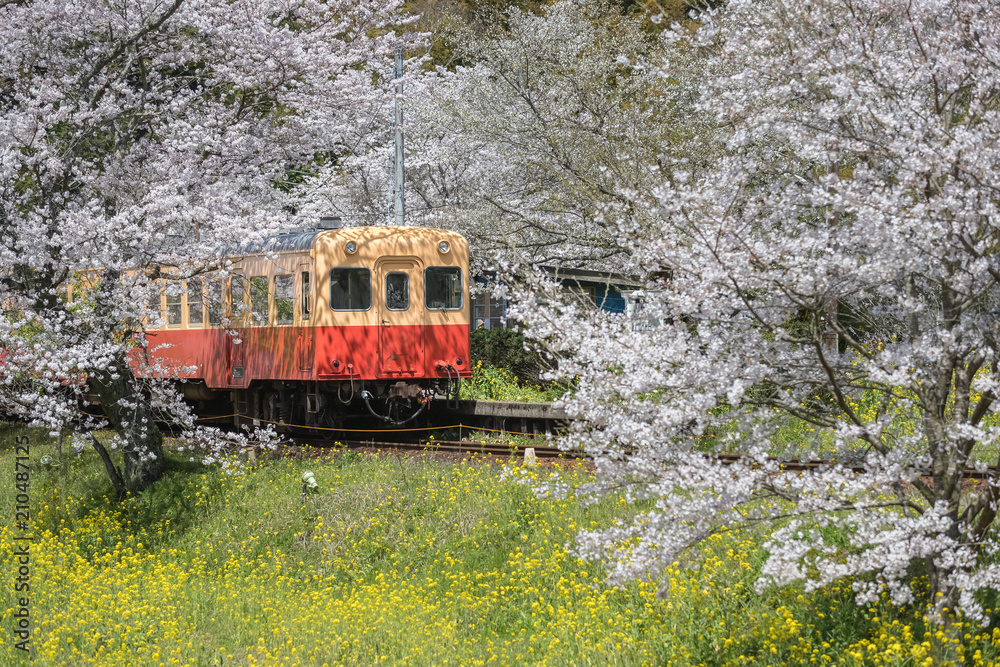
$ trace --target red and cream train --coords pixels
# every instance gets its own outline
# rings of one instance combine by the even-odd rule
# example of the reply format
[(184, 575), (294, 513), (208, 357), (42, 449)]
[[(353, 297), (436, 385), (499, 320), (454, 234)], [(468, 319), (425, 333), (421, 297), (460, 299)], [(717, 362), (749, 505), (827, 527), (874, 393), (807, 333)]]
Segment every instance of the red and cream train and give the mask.
[(234, 265), (227, 280), (193, 279), (184, 282), (181, 290), (165, 290), (160, 303), (165, 325), (146, 333), (151, 356), (181, 371), (185, 396), (200, 403), (200, 414), (237, 414), (237, 421), (254, 419), (313, 427), (337, 427), (344, 416), (370, 412), (388, 423), (405, 423), (423, 409), (432, 395), (456, 395), (460, 377), (470, 377), (468, 243), (458, 233), (415, 227), (355, 227), (284, 234), (237, 247), (228, 255)]

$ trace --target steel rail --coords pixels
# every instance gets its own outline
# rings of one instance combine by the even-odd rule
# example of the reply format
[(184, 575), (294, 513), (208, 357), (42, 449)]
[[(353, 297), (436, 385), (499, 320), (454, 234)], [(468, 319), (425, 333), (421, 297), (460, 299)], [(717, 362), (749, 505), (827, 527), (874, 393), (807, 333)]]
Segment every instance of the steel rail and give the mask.
[(496, 443), (473, 440), (446, 440), (426, 439), (415, 442), (402, 442), (363, 440), (344, 440), (333, 443), (327, 440), (295, 436), (292, 440), (293, 444), (320, 448), (343, 447), (347, 449), (361, 449), (368, 448), (390, 450), (452, 453), (475, 454), (486, 454), (496, 456), (523, 456), (527, 449), (533, 449), (537, 458), (582, 458), (584, 454), (577, 452), (567, 452), (551, 446), (539, 445), (526, 446), (509, 443)]
[[(349, 449), (369, 448), (391, 450), (473, 454), (485, 454), (495, 456), (523, 456), (528, 448), (534, 449), (536, 458), (565, 458), (578, 459), (587, 458), (583, 452), (562, 450), (556, 447), (544, 445), (522, 445), (511, 443), (495, 443), (473, 440), (446, 440), (424, 439), (416, 442), (368, 441), (357, 440), (339, 441), (339, 445)], [(772, 463), (777, 462), (783, 472), (806, 472), (839, 466), (858, 475), (867, 471), (864, 466), (842, 464), (835, 461), (822, 459), (785, 459), (770, 455), (766, 460)], [(1000, 477), (997, 466), (990, 466), (986, 469), (964, 468), (963, 479), (984, 480)], [(712, 455), (725, 465), (732, 465), (752, 459), (749, 455), (737, 453), (719, 453)], [(327, 440), (296, 437), (292, 440), (297, 444), (304, 444), (315, 447), (328, 448), (334, 444)], [(933, 477), (930, 473), (921, 471), (916, 476), (923, 478)]]

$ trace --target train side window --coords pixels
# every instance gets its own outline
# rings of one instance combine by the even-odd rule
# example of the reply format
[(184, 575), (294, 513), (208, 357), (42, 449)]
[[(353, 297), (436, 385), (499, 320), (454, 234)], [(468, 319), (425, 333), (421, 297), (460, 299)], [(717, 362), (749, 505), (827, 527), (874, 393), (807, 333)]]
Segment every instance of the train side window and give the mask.
[(250, 278), (250, 294), (252, 321), (252, 326), (267, 326), (269, 322), (268, 280), (266, 276), (255, 276)]
[(167, 326), (178, 326), (182, 324), (182, 296), (183, 290), (179, 281), (171, 281), (166, 291)]
[(310, 287), (309, 272), (304, 270), (301, 274), (301, 320), (308, 320), (310, 315)]
[(230, 311), (233, 322), (233, 326), (238, 326), (241, 319), (245, 313), (245, 299), (246, 285), (243, 275), (236, 274), (232, 276), (230, 283)]
[(331, 307), (334, 311), (368, 310), (371, 306), (371, 284), (370, 271), (365, 268), (333, 268), (330, 275)]
[(427, 267), (425, 271), (425, 304), (428, 309), (435, 310), (460, 309), (463, 304), (462, 272), (460, 267)]
[(293, 323), (294, 317), (294, 275), (277, 275), (274, 277), (275, 289), (275, 297), (276, 317), (278, 325), (289, 325)]
[(157, 324), (156, 320), (162, 316), (162, 285), (158, 280), (149, 285), (152, 292), (149, 297), (148, 307), (150, 315), (150, 324)]
[(410, 300), (409, 291), (409, 276), (405, 273), (388, 273), (385, 279), (385, 299), (386, 307), (390, 310), (402, 311), (408, 309)]
[(203, 326), (204, 322), (203, 308), (204, 304), (203, 291), (203, 284), (201, 278), (192, 278), (187, 280), (186, 288), (187, 294), (188, 318), (189, 327), (199, 327)]
[(222, 324), (223, 312), (223, 287), (222, 282), (216, 278), (209, 280), (207, 292), (208, 300), (208, 320), (210, 325), (214, 326), (218, 326)]

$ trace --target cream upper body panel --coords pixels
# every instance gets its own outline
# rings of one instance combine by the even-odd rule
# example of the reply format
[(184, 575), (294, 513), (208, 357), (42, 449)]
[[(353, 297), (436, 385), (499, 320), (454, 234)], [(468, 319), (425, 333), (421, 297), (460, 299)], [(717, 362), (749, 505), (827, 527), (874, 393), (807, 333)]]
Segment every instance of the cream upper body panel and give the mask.
[[(438, 325), (467, 323), (469, 316), (468, 244), (462, 236), (445, 230), (415, 227), (356, 227), (324, 232), (318, 235), (312, 251), (316, 275), (316, 316), (314, 324), (318, 326), (362, 326), (380, 324), (379, 305), (385, 297), (383, 282), (378, 278), (382, 266), (391, 271), (406, 271), (412, 274), (409, 311), (412, 315), (412, 324)], [(369, 270), (372, 291), (370, 308), (355, 310), (334, 310), (331, 306), (331, 271), (352, 268)], [(427, 267), (453, 267), (461, 269), (462, 304), (459, 308), (427, 310), (425, 304), (424, 277)], [(399, 268), (408, 265), (411, 269)]]
[[(396, 323), (435, 325), (468, 323), (470, 310), (468, 265), (469, 253), (467, 241), (458, 233), (428, 228), (394, 227), (358, 227), (316, 232), (309, 247), (229, 256), (234, 264), (228, 278), (215, 292), (212, 275), (201, 277), (203, 307), (188, 292), (188, 281), (181, 282), (183, 298), (176, 289), (173, 296), (161, 295), (161, 309), (168, 321), (166, 328), (202, 328), (222, 325), (219, 313), (229, 327), (268, 326), (374, 326), (381, 322), (379, 306), (385, 298), (384, 272), (404, 272), (410, 275), (409, 308)], [(425, 272), (428, 267), (452, 267), (461, 269), (461, 307), (426, 308), (425, 300)], [(331, 308), (332, 272), (336, 269), (355, 269), (354, 276), (367, 277), (370, 295), (365, 307), (346, 310)], [(197, 321), (191, 314), (192, 309), (205, 308)]]

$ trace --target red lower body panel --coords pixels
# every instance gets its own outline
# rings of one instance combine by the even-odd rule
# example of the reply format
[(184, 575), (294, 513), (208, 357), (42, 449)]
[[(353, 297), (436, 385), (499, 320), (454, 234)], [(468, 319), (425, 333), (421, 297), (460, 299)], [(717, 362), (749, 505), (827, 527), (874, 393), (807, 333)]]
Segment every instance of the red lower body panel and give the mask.
[(467, 324), (441, 326), (261, 327), (234, 330), (234, 336), (223, 329), (160, 330), (147, 334), (150, 365), (135, 359), (135, 371), (141, 375), (171, 376), (202, 380), (211, 388), (245, 387), (254, 380), (401, 380), (431, 378), (446, 378), (450, 375), (470, 376), (469, 357), (469, 330)]

